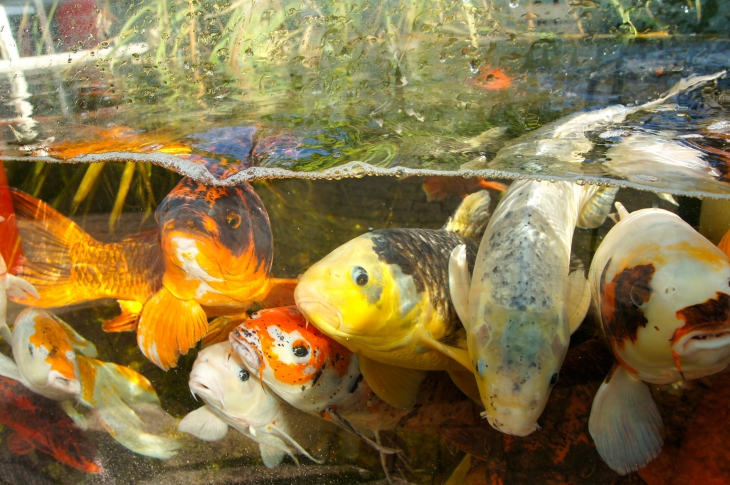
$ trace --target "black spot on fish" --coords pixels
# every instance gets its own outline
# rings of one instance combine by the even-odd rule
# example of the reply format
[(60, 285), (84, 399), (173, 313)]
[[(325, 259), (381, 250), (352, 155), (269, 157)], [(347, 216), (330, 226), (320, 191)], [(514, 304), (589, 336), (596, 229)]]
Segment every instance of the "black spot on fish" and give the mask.
[(312, 382), (312, 387), (314, 387), (320, 378), (324, 371), (326, 367), (326, 362), (317, 372)]
[(352, 382), (350, 384), (347, 390), (349, 394), (350, 393), (354, 393), (357, 388), (362, 380), (363, 380), (363, 378), (362, 374), (359, 374), (357, 378)]
[(716, 298), (707, 300), (702, 303), (686, 307), (676, 312), (677, 318), (684, 320), (685, 324), (681, 327), (675, 330), (672, 340), (695, 330), (706, 330), (711, 331), (725, 329), (730, 325), (730, 295), (716, 291)]
[(626, 338), (636, 342), (639, 327), (645, 327), (648, 321), (640, 307), (651, 298), (652, 289), (650, 284), (655, 270), (653, 264), (635, 266), (630, 268), (626, 268), (616, 274), (610, 283), (606, 282), (606, 271), (611, 262), (610, 259), (603, 271), (600, 284), (601, 302), (601, 312), (607, 335), (623, 348)]
[(373, 241), (373, 249), (382, 263), (398, 265), (404, 275), (410, 276), (418, 293), (427, 290), (433, 306), (446, 324), (448, 329), (444, 339), (451, 344), (459, 340), (457, 336), (451, 335), (463, 328), (451, 303), (448, 284), (448, 263), (452, 249), (461, 244), (466, 244), (468, 269), (472, 273), (478, 245), (476, 242), (444, 230), (414, 229), (385, 229), (371, 232), (369, 236)]

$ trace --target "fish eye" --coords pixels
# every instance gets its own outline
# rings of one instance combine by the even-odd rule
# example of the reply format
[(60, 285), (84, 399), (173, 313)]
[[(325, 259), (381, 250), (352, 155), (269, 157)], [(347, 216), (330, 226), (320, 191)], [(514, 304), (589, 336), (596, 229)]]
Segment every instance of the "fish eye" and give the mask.
[(556, 384), (558, 380), (559, 374), (560, 373), (556, 372), (551, 376), (550, 385), (552, 387)]
[(630, 298), (632, 303), (636, 306), (638, 307), (644, 304), (644, 300), (641, 294), (641, 293), (637, 287), (632, 287), (630, 294)]
[(235, 229), (239, 227), (241, 223), (241, 215), (237, 213), (234, 212), (227, 215), (226, 220), (228, 224), (231, 228)]
[(239, 373), (238, 374), (239, 379), (244, 382), (248, 380), (249, 380), (250, 375), (248, 371), (244, 369), (240, 369)]
[(369, 279), (368, 272), (363, 268), (359, 266), (355, 266), (352, 271), (351, 274), (353, 281), (359, 286), (364, 286), (368, 283)]
[(296, 357), (306, 357), (309, 353), (309, 349), (303, 344), (296, 344), (292, 349), (293, 352)]

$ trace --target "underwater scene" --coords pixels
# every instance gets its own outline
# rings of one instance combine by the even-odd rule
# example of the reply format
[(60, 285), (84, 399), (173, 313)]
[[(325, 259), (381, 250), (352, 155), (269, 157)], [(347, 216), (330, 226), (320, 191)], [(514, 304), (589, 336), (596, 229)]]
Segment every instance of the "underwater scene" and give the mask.
[(645, 484), (730, 483), (730, 463), (725, 437), (730, 431), (730, 168), (730, 4), (717, 0), (210, 0), (0, 0), (0, 482), (14, 484)]

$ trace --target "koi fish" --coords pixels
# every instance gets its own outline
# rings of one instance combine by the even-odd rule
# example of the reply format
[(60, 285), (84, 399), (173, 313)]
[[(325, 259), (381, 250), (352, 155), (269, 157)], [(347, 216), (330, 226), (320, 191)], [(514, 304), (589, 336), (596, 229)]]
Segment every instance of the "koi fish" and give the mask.
[(609, 231), (594, 256), (590, 273), (593, 301), (604, 333), (617, 361), (596, 394), (589, 419), (589, 431), (602, 458), (615, 472), (625, 474), (643, 467), (661, 452), (663, 423), (646, 383), (665, 384), (706, 376), (724, 369), (730, 362), (730, 258), (673, 213), (660, 209), (642, 209), (629, 214), (621, 204), (615, 203), (621, 220)]
[(380, 398), (396, 408), (409, 409), (414, 405), (419, 385), (428, 370), (448, 370), (462, 388), (475, 387), (461, 323), (455, 312), (448, 293), (448, 259), (453, 247), (466, 245), (470, 264), (474, 261), (478, 244), (470, 238), (480, 234), (489, 218), (489, 193), (481, 191), (466, 198), (442, 230), (414, 229), (383, 229), (364, 234), (339, 247), (312, 266), (301, 276), (294, 295), (297, 306), (308, 321), (325, 334), (356, 354), (360, 370), (366, 381)]
[(324, 335), (313, 326), (309, 326), (305, 318), (296, 307), (283, 307), (259, 311), (253, 317), (236, 328), (230, 335), (231, 345), (248, 369), (285, 401), (298, 409), (337, 422), (340, 417), (348, 423), (343, 427), (369, 430), (375, 434), (381, 430), (393, 429), (407, 412), (393, 407), (382, 401), (362, 378), (357, 357), (345, 347)]
[(124, 311), (121, 316), (104, 326), (107, 331), (137, 330), (138, 345), (147, 358), (165, 370), (175, 366), (180, 355), (188, 352), (208, 331), (207, 315), (242, 313), (256, 302), (268, 307), (292, 299), (292, 291), (297, 281), (271, 278), (273, 245), (269, 219), (261, 201), (247, 182), (231, 187), (208, 187), (189, 178), (183, 178), (158, 207), (155, 214), (159, 229), (133, 236), (118, 243), (102, 243), (93, 239), (76, 224), (33, 197), (13, 190), (13, 198), (28, 259), (20, 274), (38, 289), (42, 299), (32, 304), (45, 308), (72, 304), (102, 298), (116, 298)]
[[(32, 284), (23, 279), (8, 273), (4, 258), (0, 253), (0, 335), (6, 342), (10, 342), (11, 334), (7, 322), (7, 296), (22, 299), (26, 299), (30, 297), (39, 298), (39, 294)], [(6, 222), (1, 216), (0, 218), (0, 228)]]
[(26, 309), (18, 315), (8, 342), (12, 345), (16, 368), (14, 373), (3, 368), (4, 375), (18, 380), (30, 390), (47, 398), (58, 401), (71, 418), (85, 428), (86, 417), (74, 407), (74, 402), (98, 418), (102, 425), (118, 443), (136, 453), (162, 459), (171, 458), (179, 446), (174, 439), (150, 434), (143, 431), (144, 424), (130, 406), (147, 404), (159, 407), (160, 403), (156, 393), (147, 379), (130, 368), (96, 359), (96, 348), (66, 323), (46, 311), (37, 309)]
[[(455, 247), (449, 263), (449, 286), (454, 306), (466, 330), (470, 369), (474, 369), (482, 402), (485, 407), (483, 415), (495, 429), (511, 435), (526, 436), (539, 428), (537, 421), (545, 406), (567, 351), (571, 334), (580, 325), (590, 305), (590, 293), (584, 271), (571, 270), (571, 245), (575, 226), (598, 227), (605, 220), (617, 189), (562, 182), (519, 180), (511, 185), (499, 203), (484, 234), (474, 263), (468, 246)], [(468, 268), (474, 264), (473, 277)]]
[(468, 195), (480, 189), (491, 189), (503, 192), (508, 188), (503, 184), (498, 182), (485, 180), (484, 178), (480, 177), (465, 178), (461, 177), (433, 176), (425, 177), (423, 184), (423, 189), (427, 197), (427, 202), (444, 200), (448, 194), (453, 194), (457, 195), (463, 199)]
[[(97, 459), (95, 446), (73, 420), (69, 418), (57, 404), (32, 392), (15, 379), (0, 376), (0, 422), (15, 432), (8, 437), (8, 445), (14, 453), (24, 454), (37, 449), (66, 465), (88, 473), (101, 473), (103, 470)], [(11, 368), (15, 365), (4, 355), (0, 354), (0, 367)]]
[(310, 441), (321, 433), (321, 422), (293, 408), (265, 390), (257, 376), (246, 369), (237, 354), (231, 351), (231, 344), (226, 341), (207, 347), (199, 352), (190, 374), (189, 385), (192, 393), (203, 399), (205, 405), (185, 416), (178, 426), (178, 430), (195, 436), (206, 441), (219, 441), (227, 434), (229, 426), (258, 443), (263, 463), (268, 467), (275, 467), (281, 463), (286, 454), (299, 464), (296, 454), (301, 454), (319, 464), (324, 462), (312, 456), (299, 442)]

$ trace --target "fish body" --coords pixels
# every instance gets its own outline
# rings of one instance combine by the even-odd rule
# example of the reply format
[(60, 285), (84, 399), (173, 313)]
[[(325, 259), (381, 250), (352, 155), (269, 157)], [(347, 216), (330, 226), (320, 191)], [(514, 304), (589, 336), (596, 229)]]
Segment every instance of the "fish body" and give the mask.
[(0, 422), (15, 432), (8, 441), (14, 451), (27, 452), (33, 449), (37, 449), (53, 457), (60, 462), (88, 473), (99, 473), (103, 470), (96, 457), (97, 453), (93, 443), (58, 404), (28, 390), (22, 383), (8, 377), (0, 376)]
[(159, 229), (134, 236), (117, 243), (104, 243), (94, 240), (77, 225), (35, 198), (18, 191), (12, 191), (28, 260), (20, 274), (37, 287), (41, 297), (35, 306), (46, 307), (60, 306), (102, 298), (118, 298), (123, 311), (122, 315), (104, 326), (108, 331), (137, 330), (138, 343), (144, 355), (163, 369), (174, 367), (180, 354), (186, 354), (208, 331), (207, 315), (242, 313), (256, 302), (266, 305), (267, 299), (291, 301), (295, 281), (271, 278), (273, 244), (269, 220), (263, 204), (247, 182), (231, 187), (208, 187), (189, 178), (183, 178), (158, 207), (155, 215)]
[(622, 474), (638, 469), (656, 457), (661, 450), (663, 423), (645, 382), (663, 384), (702, 377), (720, 371), (730, 363), (730, 258), (673, 213), (659, 209), (642, 209), (630, 214), (617, 202), (621, 220), (604, 238), (593, 259), (590, 275), (593, 301), (605, 336), (618, 363), (601, 386), (594, 401), (589, 422), (589, 428), (599, 452), (610, 467)]
[(145, 377), (129, 368), (96, 359), (96, 348), (55, 315), (39, 309), (25, 309), (16, 319), (10, 341), (16, 363), (5, 362), (0, 371), (4, 375), (18, 380), (32, 391), (53, 400), (60, 401), (69, 415), (79, 423), (85, 424), (84, 414), (75, 408), (76, 404), (96, 417), (115, 440), (133, 452), (161, 459), (171, 458), (179, 446), (174, 439), (150, 434), (144, 431), (145, 424), (131, 407), (138, 405), (151, 405), (159, 408), (160, 402), (150, 383)]
[(229, 426), (258, 443), (264, 464), (270, 467), (277, 466), (287, 454), (298, 463), (296, 455), (302, 454), (317, 462), (299, 442), (309, 442), (318, 434), (319, 422), (285, 403), (266, 390), (256, 374), (248, 371), (236, 353), (231, 352), (231, 343), (222, 342), (203, 349), (198, 355), (190, 374), (189, 385), (191, 391), (205, 402), (205, 406), (190, 413), (180, 422), (178, 429), (208, 441), (218, 441), (227, 434)]
[(230, 338), (234, 349), (248, 369), (260, 376), (261, 380), (279, 396), (297, 409), (335, 421), (340, 417), (356, 428), (377, 431), (394, 428), (406, 411), (394, 408), (380, 399), (363, 379), (359, 368), (357, 356), (342, 345), (321, 333), (316, 327), (309, 325), (296, 307), (283, 307), (260, 311), (232, 332)]
[[(525, 436), (538, 429), (537, 420), (544, 408), (568, 348), (573, 318), (573, 329), (582, 321), (590, 300), (586, 280), (579, 286), (583, 311), (574, 312), (571, 307), (570, 282), (570, 253), (573, 233), (577, 224), (588, 226), (600, 224), (604, 217), (599, 216), (601, 205), (594, 207), (593, 196), (603, 196), (598, 187), (571, 183), (522, 180), (512, 184), (498, 205), (483, 236), (471, 278), (459, 250), (452, 257), (451, 294), (466, 329), (468, 350), (485, 410), (483, 414), (494, 428), (509, 434)], [(608, 197), (612, 200), (614, 190)]]

